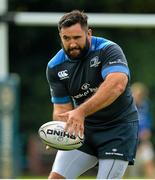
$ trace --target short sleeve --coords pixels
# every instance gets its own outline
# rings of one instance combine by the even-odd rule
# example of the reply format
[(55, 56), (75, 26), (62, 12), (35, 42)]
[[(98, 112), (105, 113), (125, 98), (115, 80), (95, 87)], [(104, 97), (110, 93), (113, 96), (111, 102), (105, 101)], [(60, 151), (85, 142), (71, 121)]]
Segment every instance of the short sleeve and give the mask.
[(52, 103), (61, 104), (63, 104), (71, 102), (71, 97), (70, 97), (68, 92), (65, 86), (59, 78), (58, 80), (57, 74), (54, 68), (49, 68), (51, 67), (47, 66), (46, 73), (47, 80), (49, 84), (50, 89), (51, 99)]
[(108, 74), (116, 72), (120, 72), (125, 73), (130, 79), (130, 74), (127, 61), (125, 56), (122, 50), (117, 44), (114, 44), (112, 45), (107, 48), (106, 49), (103, 54), (104, 59), (102, 63), (102, 71), (101, 73), (104, 80), (105, 78)]

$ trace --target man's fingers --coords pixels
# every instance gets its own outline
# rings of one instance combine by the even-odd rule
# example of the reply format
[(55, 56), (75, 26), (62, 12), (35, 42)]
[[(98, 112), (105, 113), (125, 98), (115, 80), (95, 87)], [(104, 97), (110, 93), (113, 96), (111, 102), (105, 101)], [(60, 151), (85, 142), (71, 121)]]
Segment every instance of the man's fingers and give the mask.
[(65, 129), (64, 130), (69, 132), (71, 127), (72, 127), (73, 123), (74, 122), (70, 119), (67, 119), (66, 122)]
[(65, 116), (65, 113), (60, 113), (62, 114), (59, 114), (56, 116), (63, 117)]
[(61, 114), (56, 115), (60, 118), (61, 122), (62, 121), (66, 122), (68, 118), (68, 115), (65, 113), (63, 113)]
[(50, 146), (46, 145), (46, 150), (49, 150), (50, 148)]
[(67, 132), (71, 135), (79, 136), (82, 137), (84, 133), (84, 129), (82, 125), (80, 124), (75, 123), (71, 122), (73, 123), (66, 123), (65, 130)]

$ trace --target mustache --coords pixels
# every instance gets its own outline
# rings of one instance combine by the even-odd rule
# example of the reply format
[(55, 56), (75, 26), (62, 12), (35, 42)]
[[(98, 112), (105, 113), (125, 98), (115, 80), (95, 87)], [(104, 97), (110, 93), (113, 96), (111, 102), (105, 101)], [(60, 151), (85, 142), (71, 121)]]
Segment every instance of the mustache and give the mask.
[(69, 48), (68, 51), (76, 50), (80, 50), (82, 48), (78, 47), (74, 47), (76, 48)]

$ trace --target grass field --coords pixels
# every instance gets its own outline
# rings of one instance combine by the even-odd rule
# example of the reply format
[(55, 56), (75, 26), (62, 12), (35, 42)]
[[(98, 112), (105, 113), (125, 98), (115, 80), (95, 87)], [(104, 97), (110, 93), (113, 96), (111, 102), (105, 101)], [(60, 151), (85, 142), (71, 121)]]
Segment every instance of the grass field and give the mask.
[[(22, 176), (15, 178), (18, 179), (47, 179), (47, 176), (31, 176), (27, 175), (29, 176)], [(81, 176), (77, 179), (96, 179), (96, 177), (95, 176), (91, 176), (87, 175), (89, 176), (85, 175), (87, 176), (84, 175), (82, 176)], [(132, 179), (132, 180), (136, 179), (134, 180), (139, 179), (146, 179), (144, 177), (140, 177), (136, 178), (138, 177), (134, 178), (129, 178), (125, 177), (122, 179)]]
[[(20, 177), (16, 178), (18, 179), (47, 179), (47, 177), (45, 176), (22, 176)], [(95, 179), (95, 176), (82, 176), (77, 179)]]
[[(47, 179), (47, 176), (22, 176), (17, 178), (15, 179)], [(94, 176), (81, 176), (77, 179), (96, 179), (96, 177)], [(133, 177), (132, 180), (136, 179), (134, 180), (139, 179), (145, 179), (141, 177), (137, 178), (138, 177), (134, 178)], [(122, 179), (130, 179), (132, 178), (127, 178), (125, 177)]]

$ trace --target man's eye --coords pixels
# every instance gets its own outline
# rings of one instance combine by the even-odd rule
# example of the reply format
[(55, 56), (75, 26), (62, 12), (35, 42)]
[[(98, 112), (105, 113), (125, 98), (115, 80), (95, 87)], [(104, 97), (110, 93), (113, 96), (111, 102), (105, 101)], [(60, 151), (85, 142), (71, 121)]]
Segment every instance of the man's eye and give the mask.
[(81, 36), (76, 36), (74, 39), (76, 40), (81, 38)]
[(64, 40), (68, 41), (70, 38), (65, 36), (64, 38), (63, 36)]

